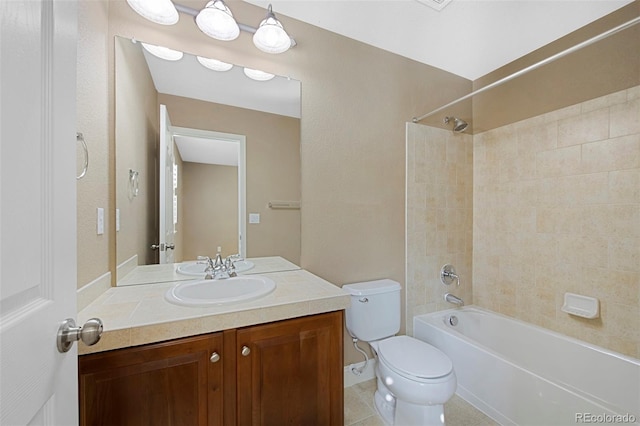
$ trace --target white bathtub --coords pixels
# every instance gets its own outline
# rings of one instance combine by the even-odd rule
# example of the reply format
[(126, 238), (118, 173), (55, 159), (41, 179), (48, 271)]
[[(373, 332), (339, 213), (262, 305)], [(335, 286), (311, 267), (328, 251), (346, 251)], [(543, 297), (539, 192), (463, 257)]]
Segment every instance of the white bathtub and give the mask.
[[(435, 346), (451, 357), (458, 380), (457, 394), (503, 425), (574, 425), (583, 423), (604, 424), (639, 424), (640, 420), (640, 360), (622, 355), (536, 326), (476, 307), (459, 308), (414, 317), (414, 336)], [(452, 315), (457, 317), (458, 323), (455, 327), (448, 322)]]

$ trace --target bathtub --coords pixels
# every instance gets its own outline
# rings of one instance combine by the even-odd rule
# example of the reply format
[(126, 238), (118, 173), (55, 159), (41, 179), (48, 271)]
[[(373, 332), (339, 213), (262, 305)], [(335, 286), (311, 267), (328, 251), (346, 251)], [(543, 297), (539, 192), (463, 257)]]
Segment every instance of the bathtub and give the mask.
[[(583, 423), (604, 424), (639, 424), (640, 420), (640, 360), (622, 355), (533, 325), (473, 306), (414, 316), (414, 336), (440, 349), (451, 358), (458, 380), (457, 394), (502, 425), (574, 425)], [(457, 320), (457, 326), (449, 323), (453, 315)]]

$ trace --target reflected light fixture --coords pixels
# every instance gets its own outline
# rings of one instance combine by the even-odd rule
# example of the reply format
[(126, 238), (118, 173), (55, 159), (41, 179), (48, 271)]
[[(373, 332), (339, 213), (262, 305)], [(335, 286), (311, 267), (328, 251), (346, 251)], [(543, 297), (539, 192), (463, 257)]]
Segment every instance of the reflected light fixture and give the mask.
[(231, 10), (227, 7), (223, 0), (212, 0), (207, 3), (205, 7), (196, 16), (195, 21), (200, 30), (210, 37), (224, 41), (230, 41), (236, 39), (239, 35), (240, 29), (232, 14)]
[(127, 0), (127, 2), (132, 9), (145, 18), (153, 22), (164, 25), (172, 25), (178, 22), (179, 18), (178, 12), (171, 0)]
[(183, 56), (183, 52), (175, 50), (161, 46), (154, 45), (141, 42), (142, 46), (150, 53), (159, 58), (170, 61), (175, 61), (180, 60)]
[(262, 51), (273, 54), (282, 53), (288, 50), (291, 46), (291, 39), (284, 29), (282, 25), (277, 19), (272, 11), (272, 5), (269, 4), (266, 18), (261, 22), (253, 37), (253, 41), (255, 46)]
[(276, 76), (275, 75), (259, 70), (244, 67), (244, 74), (248, 77), (254, 80), (259, 81), (267, 81), (272, 79)]
[(233, 66), (233, 64), (226, 63), (219, 60), (197, 56), (197, 59), (200, 64), (209, 69), (216, 71), (221, 71), (221, 72), (230, 70)]
[(175, 24), (178, 20), (178, 14), (182, 13), (195, 17), (195, 23), (202, 32), (209, 36), (218, 40), (227, 41), (235, 40), (239, 36), (240, 30), (253, 34), (253, 43), (261, 51), (272, 54), (282, 53), (297, 45), (295, 41), (288, 35), (283, 26), (275, 16), (272, 10), (272, 5), (268, 4), (267, 15), (257, 28), (237, 22), (229, 8), (223, 0), (209, 0), (203, 9), (199, 10), (167, 0), (126, 0), (130, 7), (140, 15), (153, 22), (166, 25)]

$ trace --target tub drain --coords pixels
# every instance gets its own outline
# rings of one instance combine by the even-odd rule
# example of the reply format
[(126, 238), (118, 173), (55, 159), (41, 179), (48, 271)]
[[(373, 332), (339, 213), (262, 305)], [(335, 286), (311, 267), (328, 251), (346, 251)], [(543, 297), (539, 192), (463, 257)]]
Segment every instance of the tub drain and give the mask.
[(449, 318), (449, 324), (452, 326), (456, 326), (458, 323), (458, 319), (455, 315), (451, 315)]

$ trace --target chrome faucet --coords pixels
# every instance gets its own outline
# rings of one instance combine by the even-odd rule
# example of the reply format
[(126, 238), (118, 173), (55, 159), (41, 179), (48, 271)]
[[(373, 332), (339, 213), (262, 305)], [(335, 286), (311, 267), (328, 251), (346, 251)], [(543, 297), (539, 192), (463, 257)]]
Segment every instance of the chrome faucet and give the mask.
[(456, 296), (450, 293), (446, 293), (444, 296), (444, 300), (450, 303), (454, 304), (458, 306), (464, 306), (464, 304), (463, 300)]
[(228, 257), (223, 260), (221, 255), (218, 253), (214, 259), (207, 256), (198, 256), (199, 263), (206, 263), (207, 265), (204, 271), (205, 275), (204, 279), (208, 280), (213, 279), (224, 279), (237, 276), (235, 270), (234, 261), (238, 260), (239, 255), (233, 255)]
[(227, 265), (226, 264), (222, 259), (221, 255), (218, 253), (216, 256), (214, 263), (214, 274), (213, 279), (225, 279), (230, 277), (230, 275), (227, 269)]
[(209, 280), (214, 278), (215, 265), (214, 265), (213, 261), (210, 257), (206, 256), (199, 256), (197, 257), (198, 263), (206, 263), (206, 267), (204, 271), (206, 276), (203, 278)]

